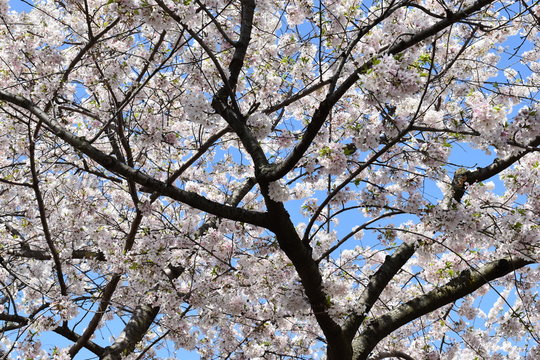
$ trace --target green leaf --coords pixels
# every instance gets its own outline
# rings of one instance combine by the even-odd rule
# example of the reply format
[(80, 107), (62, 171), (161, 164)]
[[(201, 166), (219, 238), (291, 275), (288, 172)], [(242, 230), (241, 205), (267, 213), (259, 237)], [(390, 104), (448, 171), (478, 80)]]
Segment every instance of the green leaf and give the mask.
[(323, 147), (323, 148), (319, 150), (319, 155), (324, 157), (325, 156), (329, 155), (331, 153), (331, 149), (327, 146)]
[(522, 229), (523, 225), (521, 222), (516, 222), (512, 227), (512, 229), (519, 232)]
[(332, 303), (331, 300), (331, 296), (329, 295), (327, 295), (325, 301), (326, 299), (326, 306), (330, 307)]
[(357, 149), (354, 143), (348, 143), (350, 144), (346, 144), (343, 148), (343, 151), (346, 156), (349, 156), (355, 153)]
[(428, 53), (424, 53), (420, 55), (419, 60), (418, 58), (419, 63), (423, 65), (430, 64), (432, 60), (431, 56), (432, 55)]

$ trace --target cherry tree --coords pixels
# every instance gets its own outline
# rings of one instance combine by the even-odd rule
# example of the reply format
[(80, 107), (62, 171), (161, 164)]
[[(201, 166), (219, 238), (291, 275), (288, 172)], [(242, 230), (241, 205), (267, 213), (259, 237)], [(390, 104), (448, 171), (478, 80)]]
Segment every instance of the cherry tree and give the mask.
[[(53, 358), (146, 359), (174, 357), (177, 348), (197, 352), (202, 359), (539, 359), (540, 355), (539, 247), (540, 231), (540, 103), (540, 6), (537, 1), (442, 0), (237, 0), (35, 0), (27, 11), (13, 11), (6, 0), (0, 0), (0, 332), (3, 358)], [(45, 338), (65, 339), (53, 348)]]

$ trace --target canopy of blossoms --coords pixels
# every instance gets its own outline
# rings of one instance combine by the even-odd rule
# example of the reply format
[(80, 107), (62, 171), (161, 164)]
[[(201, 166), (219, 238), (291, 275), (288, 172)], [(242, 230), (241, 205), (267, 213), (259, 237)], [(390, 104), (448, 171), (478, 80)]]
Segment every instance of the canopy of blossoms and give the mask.
[(0, 350), (5, 359), (141, 359), (174, 358), (176, 349), (191, 351), (204, 359), (521, 359), (540, 359), (539, 243), (540, 237), (540, 6), (537, 1), (451, 0), (36, 0), (21, 11), (0, 0)]

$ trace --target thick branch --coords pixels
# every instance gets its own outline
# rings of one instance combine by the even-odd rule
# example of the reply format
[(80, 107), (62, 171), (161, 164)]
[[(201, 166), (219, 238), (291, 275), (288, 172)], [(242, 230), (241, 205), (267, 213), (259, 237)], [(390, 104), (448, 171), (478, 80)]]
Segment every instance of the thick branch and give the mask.
[(358, 302), (357, 308), (361, 311), (352, 315), (343, 327), (347, 337), (352, 340), (356, 333), (359, 327), (365, 319), (368, 312), (370, 311), (382, 292), (395, 275), (401, 270), (403, 266), (415, 253), (415, 244), (402, 243), (395, 251), (392, 255), (387, 255), (384, 262), (374, 274), (370, 278), (369, 282), (361, 296)]
[(255, 169), (255, 174), (257, 178), (259, 173), (268, 167), (268, 161), (258, 141), (246, 124), (246, 118), (242, 115), (236, 113), (227, 106), (226, 106), (215, 97), (212, 103), (212, 106), (216, 112), (223, 118), (224, 118), (233, 130), (240, 140), (242, 144), (253, 160), (253, 162)]
[[(19, 250), (8, 250), (7, 253), (9, 256), (16, 257), (48, 261), (46, 260), (51, 260), (51, 256), (49, 252), (44, 250), (29, 249), (23, 248)], [(91, 259), (101, 261), (105, 261), (106, 259), (103, 253), (94, 251), (86, 250), (74, 250), (69, 258), (74, 259)]]
[[(29, 317), (25, 317), (18, 315), (0, 313), (0, 320), (5, 322), (16, 323), (16, 325), (12, 326), (8, 325), (0, 328), (0, 334), (6, 331), (20, 328), (29, 324), (29, 323), (33, 318), (34, 314)], [(53, 329), (54, 332), (74, 342), (76, 342), (81, 336), (71, 330), (67, 326), (63, 325)], [(104, 350), (101, 346), (89, 340), (84, 344), (85, 348), (97, 355), (100, 356), (103, 354)]]
[(498, 174), (512, 165), (534, 149), (536, 147), (540, 145), (540, 136), (538, 136), (526, 147), (528, 148), (516, 154), (503, 159), (497, 158), (489, 165), (485, 167), (479, 167), (472, 171), (457, 171), (452, 182), (451, 196), (455, 201), (460, 202), (465, 193), (465, 188), (467, 184), (471, 185), (472, 184), (484, 181)]
[(517, 258), (503, 258), (489, 263), (478, 269), (468, 269), (463, 271), (456, 277), (446, 284), (413, 299), (399, 306), (393, 310), (369, 322), (365, 330), (353, 341), (354, 360), (361, 360), (366, 359), (377, 343), (393, 331), (419, 317), (444, 306), (472, 293), (482, 286), (493, 280), (504, 276), (513, 271), (533, 263), (529, 260)]
[(103, 292), (99, 306), (97, 311), (90, 321), (83, 334), (75, 340), (75, 344), (70, 348), (69, 353), (72, 358), (77, 354), (82, 347), (86, 347), (92, 335), (93, 335), (105, 313), (110, 303), (110, 301), (114, 292), (115, 291), (120, 279), (120, 275), (114, 275), (110, 282), (108, 283)]
[(234, 89), (236, 86), (240, 72), (243, 66), (249, 44), (250, 44), (255, 8), (255, 0), (241, 0), (241, 14), (240, 35), (238, 40), (235, 44), (235, 51), (232, 59), (229, 65), (229, 85)]
[[(61, 326), (54, 329), (54, 332), (76, 343), (80, 337), (80, 336), (71, 330), (66, 326)], [(104, 352), (104, 348), (90, 340), (86, 340), (84, 346), (84, 347), (98, 356), (101, 357)]]
[[(241, 3), (241, 19), (239, 40), (235, 44), (235, 50), (228, 68), (230, 76), (224, 86), (214, 95), (212, 103), (213, 108), (231, 127), (238, 136), (243, 145), (253, 160), (256, 177), (258, 177), (260, 170), (268, 165), (268, 161), (263, 151), (256, 138), (246, 124), (246, 119), (237, 107), (234, 93), (241, 70), (244, 64), (247, 51), (250, 42), (253, 25), (253, 20), (255, 8), (255, 4), (254, 0), (243, 0)], [(234, 106), (234, 110), (227, 102), (227, 86), (230, 86), (232, 90), (229, 95)]]
[(407, 360), (414, 360), (414, 358), (407, 354), (401, 351), (394, 350), (392, 351), (387, 351), (381, 352), (375, 356), (371, 357), (367, 360), (380, 360), (390, 358), (399, 358)]
[[(268, 163), (263, 151), (256, 139), (246, 124), (246, 119), (241, 113), (236, 101), (235, 94), (235, 90), (238, 80), (239, 75), (244, 63), (251, 37), (255, 7), (255, 0), (245, 0), (241, 1), (241, 12), (240, 35), (238, 41), (234, 42), (235, 51), (228, 67), (229, 73), (228, 79), (215, 55), (205, 42), (193, 31), (186, 26), (178, 15), (164, 4), (162, 0), (155, 0), (157, 4), (197, 41), (211, 59), (219, 73), (223, 81), (223, 85), (216, 93), (213, 98), (212, 105), (213, 109), (228, 123), (238, 136), (253, 160), (256, 168), (256, 175), (261, 167), (265, 167)], [(231, 99), (232, 109), (227, 101), (227, 97)]]
[[(28, 323), (28, 319), (25, 317), (18, 315), (4, 313), (0, 313), (0, 319), (1, 321), (18, 323), (18, 324), (25, 325)], [(0, 330), (1, 331), (3, 328), (0, 329)]]
[(282, 203), (275, 202), (268, 197), (268, 185), (262, 185), (261, 190), (264, 196), (272, 223), (270, 229), (275, 235), (280, 247), (291, 261), (301, 281), (302, 286), (310, 304), (313, 313), (325, 336), (328, 346), (328, 359), (333, 360), (350, 359), (352, 352), (351, 344), (350, 340), (346, 338), (340, 326), (332, 317), (328, 312), (330, 305), (328, 297), (323, 288), (322, 277), (317, 264), (312, 257), (312, 249), (308, 244), (304, 244), (299, 237), (286, 209)]
[(136, 344), (143, 338), (159, 311), (159, 307), (153, 307), (149, 305), (141, 305), (136, 308), (126, 326), (120, 335), (113, 344), (106, 349), (104, 356), (100, 359), (105, 360), (121, 360), (126, 354), (130, 354), (134, 349)]
[[(355, 333), (365, 318), (365, 313), (369, 311), (381, 293), (392, 278), (401, 268), (414, 253), (414, 245), (402, 244), (398, 250), (391, 256), (387, 256), (384, 263), (372, 277), (357, 306), (362, 310), (363, 314), (355, 314), (349, 319), (344, 328), (348, 336), (353, 337)], [(515, 155), (502, 159), (496, 159), (493, 163), (488, 166), (471, 171), (457, 172), (452, 183), (452, 189), (449, 198), (454, 200), (460, 202), (465, 192), (465, 185), (486, 180), (499, 173), (513, 164), (527, 154), (531, 150), (525, 150)], [(540, 137), (537, 137), (530, 145), (532, 147), (540, 145)], [(425, 313), (431, 311), (452, 301), (439, 305)], [(373, 347), (383, 338), (386, 334), (378, 339), (373, 345)], [(392, 331), (409, 321), (409, 320), (391, 330)], [(364, 332), (361, 338), (365, 336), (366, 332)], [(486, 283), (493, 279), (487, 279)], [(462, 297), (457, 295), (456, 299)]]
[(267, 227), (267, 215), (264, 213), (242, 209), (225, 205), (209, 200), (202, 196), (192, 192), (186, 191), (165, 183), (149, 176), (144, 173), (126, 165), (113, 157), (106, 154), (93, 146), (84, 138), (78, 137), (69, 132), (32, 103), (32, 102), (22, 97), (10, 94), (0, 91), (0, 100), (6, 101), (26, 109), (39, 118), (49, 129), (52, 133), (86, 155), (106, 169), (127, 179), (131, 179), (137, 183), (153, 191), (181, 202), (200, 210), (216, 216), (226, 218), (231, 220), (240, 221), (263, 227)]

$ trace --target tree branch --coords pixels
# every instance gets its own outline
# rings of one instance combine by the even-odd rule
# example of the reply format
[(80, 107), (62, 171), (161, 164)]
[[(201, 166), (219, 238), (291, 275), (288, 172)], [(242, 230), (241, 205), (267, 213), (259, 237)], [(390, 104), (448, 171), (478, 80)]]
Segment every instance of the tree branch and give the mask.
[(29, 100), (17, 95), (10, 94), (0, 91), (0, 100), (6, 101), (23, 108), (29, 111), (40, 119), (48, 128), (55, 135), (86, 155), (106, 169), (127, 179), (131, 179), (140, 185), (150, 189), (155, 192), (186, 204), (192, 207), (216, 216), (226, 218), (231, 220), (244, 222), (263, 227), (268, 227), (267, 214), (243, 209), (225, 205), (212, 201), (198, 194), (180, 189), (151, 177), (140, 171), (128, 166), (115, 158), (104, 153), (92, 145), (84, 138), (78, 137), (66, 130), (53, 119), (52, 119)]
[(280, 248), (292, 262), (299, 277), (313, 313), (326, 338), (328, 346), (328, 359), (333, 360), (350, 359), (352, 353), (351, 342), (345, 337), (341, 327), (332, 317), (328, 312), (330, 305), (329, 298), (323, 287), (321, 274), (319, 270), (318, 265), (312, 257), (312, 249), (308, 244), (304, 244), (298, 235), (287, 211), (282, 202), (276, 202), (269, 198), (268, 193), (268, 184), (261, 184), (261, 190), (266, 202), (271, 223), (270, 230), (275, 234)]
[[(353, 337), (359, 327), (365, 319), (366, 313), (370, 310), (381, 293), (392, 278), (401, 268), (414, 253), (415, 249), (414, 245), (406, 244), (402, 244), (392, 256), (387, 256), (384, 263), (372, 277), (366, 289), (362, 295), (358, 305), (362, 310), (362, 314), (355, 314), (350, 317), (344, 327), (344, 330), (349, 337)], [(471, 184), (486, 180), (499, 173), (513, 164), (532, 150), (524, 150), (517, 154), (503, 159), (496, 159), (488, 166), (471, 171), (456, 172), (452, 184), (451, 192), (447, 196), (447, 200), (442, 201), (448, 206), (448, 200), (453, 200), (460, 202), (465, 192), (465, 188), (466, 184)], [(540, 145), (540, 135), (529, 145), (532, 147)], [(452, 301), (451, 300), (428, 311), (426, 313), (446, 304)], [(373, 346), (374, 347), (385, 335), (376, 341)], [(394, 328), (390, 332), (398, 328), (410, 320)], [(365, 330), (359, 338), (365, 337)], [(448, 283), (445, 289), (451, 289)], [(453, 295), (459, 298), (463, 295)], [(465, 271), (459, 276), (464, 276)], [(492, 280), (488, 279), (485, 283)], [(487, 279), (486, 275), (483, 279)]]
[(35, 159), (35, 151), (36, 139), (40, 126), (39, 122), (32, 137), (29, 133), (29, 153), (30, 167), (32, 179), (32, 184), (38, 207), (39, 215), (46, 243), (49, 248), (54, 264), (55, 269), (61, 294), (67, 297), (67, 287), (64, 278), (61, 261), (49, 228), (45, 205), (39, 183), (38, 171), (37, 171)]
[(401, 358), (407, 360), (414, 360), (414, 358), (407, 354), (401, 351), (395, 350), (391, 351), (386, 351), (378, 353), (375, 357), (371, 357), (367, 360), (380, 360), (390, 358)]
[(452, 183), (451, 193), (449, 197), (455, 201), (460, 202), (465, 193), (466, 185), (471, 185), (488, 179), (506, 169), (519, 160), (524, 156), (532, 151), (536, 147), (540, 145), (540, 136), (538, 136), (526, 147), (528, 148), (516, 154), (503, 159), (497, 158), (489, 165), (485, 167), (479, 167), (473, 171), (466, 170), (464, 171), (456, 171)]
[[(77, 342), (80, 336), (71, 330), (66, 326), (61, 326), (54, 329), (53, 331), (58, 334), (64, 336), (65, 338), (74, 342)], [(90, 340), (86, 340), (84, 346), (84, 347), (98, 356), (101, 357), (105, 351), (104, 348)]]
[(86, 347), (92, 335), (93, 335), (105, 313), (110, 303), (113, 294), (120, 280), (121, 276), (119, 275), (114, 275), (105, 288), (102, 294), (100, 303), (96, 312), (90, 321), (82, 335), (75, 340), (75, 344), (72, 345), (69, 351), (70, 357), (72, 358), (79, 352), (82, 347)]
[[(238, 136), (242, 144), (253, 160), (256, 178), (258, 178), (260, 172), (268, 166), (268, 160), (263, 151), (256, 138), (246, 124), (246, 117), (242, 114), (237, 106), (234, 93), (242, 67), (243, 67), (248, 48), (251, 38), (255, 8), (255, 0), (241, 0), (241, 19), (239, 40), (235, 44), (235, 50), (228, 68), (230, 76), (225, 84), (214, 96), (212, 102), (212, 107), (230, 126)], [(227, 102), (227, 86), (231, 87), (230, 95), (231, 101), (234, 106), (234, 111)]]
[(159, 311), (159, 307), (153, 307), (149, 305), (139, 305), (135, 310), (122, 332), (112, 345), (105, 349), (104, 354), (101, 358), (103, 360), (121, 360), (126, 354), (130, 354), (134, 349), (136, 344), (142, 339), (148, 330)]
[(99, 40), (105, 34), (119, 23), (121, 17), (118, 17), (110, 24), (97, 35), (94, 37), (90, 30), (89, 39), (87, 43), (77, 54), (72, 60), (65, 71), (63, 72), (62, 77), (57, 87), (54, 91), (49, 101), (45, 107), (45, 112), (47, 113), (53, 103), (54, 99), (62, 88), (64, 84), (68, 81), (69, 76), (77, 64), (83, 57)]
[(382, 292), (395, 275), (400, 271), (405, 263), (414, 255), (416, 247), (415, 244), (403, 243), (396, 249), (392, 255), (387, 255), (384, 262), (374, 274), (370, 278), (369, 282), (358, 301), (357, 309), (360, 309), (359, 313), (352, 314), (343, 327), (347, 337), (352, 340), (362, 323)]
[[(44, 250), (29, 249), (23, 248), (19, 250), (8, 250), (7, 254), (14, 257), (26, 258), (31, 259), (47, 261), (47, 260), (51, 260), (51, 256), (49, 252)], [(89, 250), (74, 250), (69, 258), (74, 259), (89, 259), (101, 261), (105, 261), (106, 259), (103, 253)]]
[[(227, 133), (231, 131), (229, 127), (226, 127), (211, 136), (202, 144), (195, 154), (191, 157), (178, 168), (167, 180), (166, 184), (171, 185), (194, 163), (218, 140)], [(146, 192), (151, 192), (151, 189), (150, 189), (144, 187), (139, 190), (141, 191)]]
[[(29, 317), (25, 317), (18, 315), (0, 313), (0, 320), (3, 321), (17, 323), (17, 326), (14, 326), (13, 329), (19, 328), (28, 325), (32, 319), (35, 313)], [(62, 336), (71, 341), (76, 342), (81, 336), (71, 330), (67, 326), (63, 325), (57, 327), (53, 329), (54, 332)], [(99, 356), (103, 355), (104, 350), (101, 346), (89, 340), (85, 343), (84, 347), (95, 354)], [(3, 333), (4, 331), (11, 330), (7, 327), (2, 327), (4, 328), (0, 328), (0, 333)]]
[(275, 105), (269, 107), (261, 111), (266, 114), (270, 114), (283, 108), (316, 91), (331, 83), (332, 79), (328, 79), (319, 82), (298, 92), (295, 94)]
[(401, 305), (389, 312), (370, 321), (361, 335), (356, 338), (353, 343), (354, 355), (355, 360), (365, 360), (378, 342), (395, 330), (409, 322), (452, 302), (472, 293), (479, 288), (493, 280), (504, 276), (534, 262), (524, 259), (507, 257), (486, 264), (478, 269), (466, 269), (446, 284), (413, 299)]
[(217, 20), (217, 19), (210, 11), (200, 0), (196, 0), (196, 2), (203, 11), (207, 14), (210, 19), (222, 36), (226, 42), (235, 47), (236, 43), (236, 42), (231, 39)]
[(319, 257), (316, 261), (318, 263), (328, 256), (342, 245), (355, 234), (364, 229), (368, 226), (384, 218), (385, 218), (397, 215), (404, 214), (404, 211), (390, 211), (368, 221), (364, 223), (360, 226), (356, 227), (350, 232), (336, 243), (336, 244), (332, 246), (322, 254)]
[(186, 31), (190, 34), (190, 35), (201, 47), (206, 53), (212, 61), (218, 72), (224, 84), (222, 89), (231, 96), (231, 99), (234, 99), (234, 93), (233, 91), (234, 85), (231, 85), (221, 65), (215, 55), (208, 46), (201, 38), (197, 33), (192, 30), (185, 24), (183, 22), (180, 16), (177, 14), (170, 8), (161, 0), (155, 0), (158, 5), (174, 20)]

